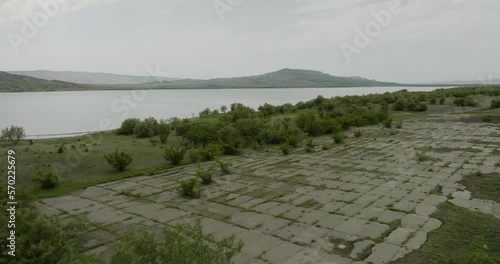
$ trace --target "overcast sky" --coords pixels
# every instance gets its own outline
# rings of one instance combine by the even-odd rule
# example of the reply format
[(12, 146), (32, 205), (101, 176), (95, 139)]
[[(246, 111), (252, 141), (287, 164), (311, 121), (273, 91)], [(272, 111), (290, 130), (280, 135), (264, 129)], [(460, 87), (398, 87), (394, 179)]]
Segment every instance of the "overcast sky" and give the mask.
[[(500, 78), (500, 0), (401, 0), (401, 6), (394, 12), (386, 25), (380, 25), (371, 13), (388, 13), (393, 0), (149, 0), (58, 0), (57, 7), (43, 8), (38, 4), (55, 0), (0, 0), (0, 70), (66, 70), (148, 75), (148, 67), (159, 70), (158, 75), (186, 78), (207, 78), (255, 75), (286, 68), (313, 69), (339, 76), (359, 76), (383, 81), (422, 82)], [(356, 46), (354, 40), (357, 35), (356, 27), (364, 32), (367, 25), (373, 25), (369, 45)], [(356, 53), (351, 53), (349, 63), (340, 47), (341, 43), (357, 49)], [(378, 23), (379, 31), (374, 24)]]

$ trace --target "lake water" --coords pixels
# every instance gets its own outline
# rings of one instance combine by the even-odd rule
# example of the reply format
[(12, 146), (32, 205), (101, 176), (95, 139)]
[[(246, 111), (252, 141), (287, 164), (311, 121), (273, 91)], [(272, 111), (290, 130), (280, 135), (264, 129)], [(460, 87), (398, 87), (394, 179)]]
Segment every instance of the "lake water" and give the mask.
[(99, 91), (55, 92), (5, 93), (0, 93), (0, 128), (12, 125), (16, 125), (24, 127), (28, 136), (32, 138), (67, 135), (74, 133), (84, 133), (118, 128), (123, 120), (130, 117), (143, 118), (152, 116), (158, 119), (166, 119), (172, 117), (195, 117), (203, 108), (219, 109), (222, 104), (228, 106), (232, 103), (237, 102), (255, 108), (265, 103), (276, 104), (295, 103), (312, 99), (320, 95), (326, 97), (391, 92), (406, 89), (413, 91), (432, 91), (437, 87), (359, 87), (357, 88), (300, 88), (278, 89), (215, 89), (177, 90)]

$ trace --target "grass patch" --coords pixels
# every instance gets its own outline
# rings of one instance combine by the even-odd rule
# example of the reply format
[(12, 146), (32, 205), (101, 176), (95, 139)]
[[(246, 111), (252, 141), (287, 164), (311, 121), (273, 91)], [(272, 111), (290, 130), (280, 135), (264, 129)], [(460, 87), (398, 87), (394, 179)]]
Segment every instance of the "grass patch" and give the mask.
[[(456, 206), (450, 203), (443, 203), (438, 206), (438, 211), (431, 216), (438, 219), (444, 223), (440, 228), (428, 234), (428, 239), (420, 249), (410, 253), (403, 258), (392, 263), (399, 264), (415, 264), (446, 263), (449, 261), (456, 261), (454, 263), (467, 263), (466, 259), (470, 252), (469, 247), (473, 238), (478, 236), (482, 237), (487, 248), (486, 250), (488, 257), (500, 258), (500, 226), (500, 220), (490, 215), (487, 215)], [(500, 263), (500, 262), (473, 262), (476, 263)]]
[(443, 186), (439, 185), (437, 185), (428, 193), (430, 194), (434, 194), (438, 195), (442, 194), (442, 192)]
[(479, 172), (464, 176), (463, 180), (459, 183), (465, 185), (466, 189), (472, 193), (472, 197), (482, 199), (492, 200), (500, 202), (500, 173), (493, 173), (485, 174)]
[(401, 226), (401, 220), (399, 219), (393, 221), (388, 224), (389, 225), (389, 229), (388, 229), (382, 233), (379, 237), (375, 239), (375, 242), (379, 243), (383, 242), (386, 237), (388, 236), (395, 230), (400, 226)]
[(39, 198), (46, 198), (64, 195), (68, 194), (75, 191), (96, 185), (105, 183), (124, 179), (138, 176), (151, 175), (158, 173), (171, 167), (169, 166), (161, 166), (159, 167), (149, 168), (140, 170), (128, 171), (112, 174), (109, 176), (85, 181), (69, 183), (64, 183), (53, 189), (38, 189), (33, 191), (33, 196), (38, 199)]

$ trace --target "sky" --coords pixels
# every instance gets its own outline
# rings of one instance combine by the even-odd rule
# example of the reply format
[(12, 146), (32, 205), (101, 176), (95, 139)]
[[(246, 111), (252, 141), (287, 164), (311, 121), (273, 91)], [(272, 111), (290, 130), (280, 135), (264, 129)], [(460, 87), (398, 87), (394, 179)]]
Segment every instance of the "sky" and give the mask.
[(65, 70), (140, 75), (158, 75), (170, 77), (203, 79), (255, 75), (287, 68), (316, 70), (338, 76), (359, 76), (372, 79), (405, 83), (418, 83), (443, 81), (500, 79), (500, 1), (494, 0), (251, 0), (0, 0), (0, 70)]

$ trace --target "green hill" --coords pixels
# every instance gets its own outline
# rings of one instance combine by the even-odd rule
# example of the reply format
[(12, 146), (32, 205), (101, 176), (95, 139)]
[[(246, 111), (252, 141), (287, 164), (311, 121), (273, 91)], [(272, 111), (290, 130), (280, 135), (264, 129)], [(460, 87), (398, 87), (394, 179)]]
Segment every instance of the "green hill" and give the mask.
[(0, 71), (0, 92), (27, 92), (50, 91), (69, 91), (88, 90), (89, 86), (72, 83), (59, 81), (51, 81), (39, 79), (27, 76), (18, 75), (6, 73)]
[(299, 88), (322, 87), (361, 87), (384, 86), (395, 86), (400, 84), (385, 82), (380, 82), (359, 77), (339, 77), (323, 73), (318, 71), (306, 70), (284, 69), (274, 72), (255, 76), (202, 80), (186, 79), (170, 81), (152, 82), (140, 84), (102, 84), (98, 85), (82, 84), (53, 80), (46, 80), (22, 75), (12, 74), (5, 72), (0, 72), (0, 92), (28, 92), (51, 91), (71, 91), (94, 90), (120, 90), (143, 89), (218, 89), (223, 88), (227, 89), (236, 88)]
[(380, 82), (359, 77), (339, 77), (323, 73), (318, 71), (290, 69), (283, 69), (278, 71), (260, 75), (244, 77), (226, 78), (222, 78), (206, 80), (199, 80), (187, 79), (165, 82), (159, 82), (154, 85), (157, 88), (286, 88), (333, 87), (344, 87), (367, 86), (394, 86), (399, 84), (386, 82)]
[(137, 76), (102, 73), (85, 72), (67, 71), (54, 71), (38, 70), (36, 71), (9, 71), (8, 73), (27, 76), (48, 80), (55, 80), (83, 84), (103, 85), (112, 84), (138, 84), (159, 81), (166, 81), (177, 80), (174, 78), (170, 78), (154, 76)]

